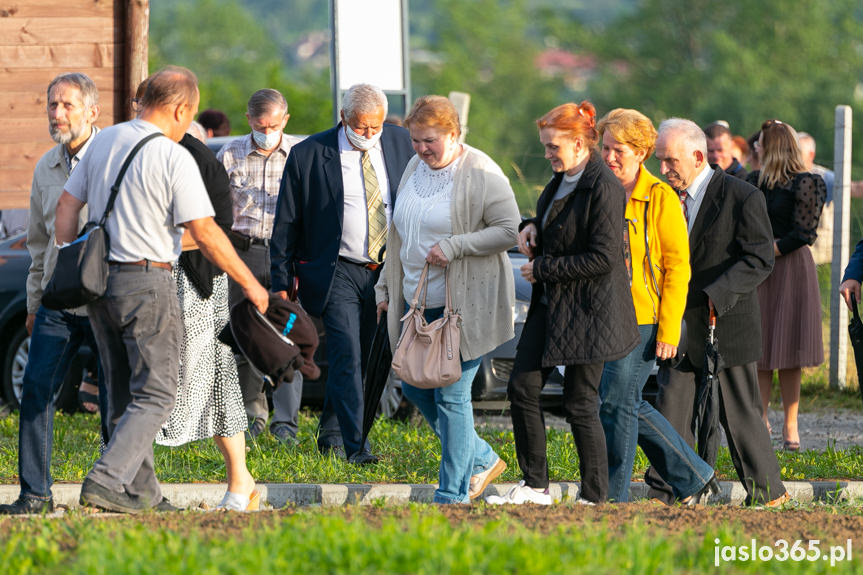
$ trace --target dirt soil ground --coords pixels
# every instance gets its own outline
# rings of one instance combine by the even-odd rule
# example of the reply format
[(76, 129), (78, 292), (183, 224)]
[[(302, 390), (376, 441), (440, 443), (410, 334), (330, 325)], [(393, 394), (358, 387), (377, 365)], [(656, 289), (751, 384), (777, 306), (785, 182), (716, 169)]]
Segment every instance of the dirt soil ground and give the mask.
[[(647, 502), (592, 507), (566, 504), (543, 507), (533, 505), (498, 507), (439, 506), (429, 510), (444, 515), (454, 526), (470, 523), (479, 526), (505, 516), (531, 530), (546, 533), (561, 527), (576, 527), (586, 524), (603, 524), (610, 530), (623, 531), (634, 522), (649, 526), (651, 531), (677, 534), (689, 531), (701, 536), (709, 529), (722, 525), (730, 527), (737, 525), (747, 536), (766, 541), (820, 539), (824, 545), (858, 538), (863, 531), (863, 509), (847, 509), (841, 512), (831, 508), (823, 510), (789, 509), (782, 511), (749, 509), (731, 506), (668, 507)], [(239, 533), (249, 528), (272, 525), (295, 513), (303, 513), (300, 508), (246, 514), (224, 513), (175, 513), (149, 514), (133, 517), (95, 513), (92, 518), (120, 522), (143, 523), (157, 529), (168, 529), (184, 532), (195, 530), (202, 536), (224, 537), (230, 533)], [(348, 519), (365, 521), (373, 528), (378, 526), (387, 518), (405, 517), (414, 512), (406, 507), (349, 506), (329, 509), (329, 513), (343, 513)], [(0, 522), (0, 539), (12, 527), (14, 520)]]

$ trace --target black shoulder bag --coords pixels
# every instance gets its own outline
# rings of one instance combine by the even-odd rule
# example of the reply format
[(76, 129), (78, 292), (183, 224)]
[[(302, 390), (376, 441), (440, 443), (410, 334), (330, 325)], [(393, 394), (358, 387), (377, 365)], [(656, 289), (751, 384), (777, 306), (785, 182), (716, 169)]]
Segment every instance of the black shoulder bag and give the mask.
[(122, 180), (133, 158), (143, 145), (155, 137), (163, 136), (162, 132), (149, 135), (136, 144), (126, 158), (111, 189), (111, 193), (104, 212), (98, 223), (93, 221), (87, 222), (75, 241), (59, 249), (55, 268), (42, 296), (42, 305), (49, 309), (60, 310), (80, 307), (97, 300), (103, 296), (107, 288), (108, 271), (108, 255), (110, 251), (110, 241), (105, 228), (107, 218), (112, 210)]

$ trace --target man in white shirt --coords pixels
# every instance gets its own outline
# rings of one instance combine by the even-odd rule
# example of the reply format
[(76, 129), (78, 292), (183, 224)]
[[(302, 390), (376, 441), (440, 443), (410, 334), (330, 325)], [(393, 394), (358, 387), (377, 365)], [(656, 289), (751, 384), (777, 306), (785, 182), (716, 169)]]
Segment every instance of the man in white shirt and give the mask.
[(167, 67), (150, 77), (137, 119), (107, 128), (92, 142), (92, 148), (67, 183), (57, 205), (56, 238), (59, 245), (76, 239), (80, 211), (88, 204), (91, 215), (103, 213), (121, 165), (137, 143), (152, 134), (165, 135), (148, 141), (130, 163), (105, 226), (110, 241), (108, 286), (105, 296), (87, 306), (110, 391), (110, 444), (82, 483), (81, 504), (132, 514), (147, 509), (173, 509), (163, 497), (153, 467), (153, 439), (172, 411), (177, 391), (182, 321), (171, 267), (180, 255), (183, 232), (186, 228), (204, 255), (244, 287), (244, 293), (262, 313), (266, 311), (269, 295), (235, 253), (224, 233), (213, 220), (213, 210), (196, 164), (189, 152), (175, 143), (181, 139), (198, 109), (199, 95), (195, 75), (185, 68)]

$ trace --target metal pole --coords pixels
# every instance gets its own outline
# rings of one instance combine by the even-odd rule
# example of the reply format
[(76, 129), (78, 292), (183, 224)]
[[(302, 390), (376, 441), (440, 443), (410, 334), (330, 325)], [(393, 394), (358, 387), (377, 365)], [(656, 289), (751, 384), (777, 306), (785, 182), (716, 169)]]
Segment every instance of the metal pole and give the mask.
[(337, 24), (337, 15), (336, 0), (329, 0), (330, 14), (330, 28), (331, 36), (330, 59), (331, 60), (330, 71), (333, 106), (333, 111), (334, 125), (338, 124), (340, 120), (339, 114), (341, 103), (339, 84), (340, 81), (338, 71), (339, 62), (338, 53)]
[(409, 41), (410, 41), (409, 26), (408, 0), (402, 0), (401, 7), (402, 15), (402, 47), (403, 85), (403, 117), (407, 116), (411, 108), (413, 102), (411, 98), (410, 52)]
[(846, 376), (848, 337), (847, 333), (848, 317), (848, 310), (838, 290), (844, 268), (850, 257), (850, 244), (849, 240), (851, 200), (850, 195), (851, 173), (851, 143), (852, 111), (850, 106), (840, 104), (835, 110), (834, 168), (835, 178), (833, 195), (835, 204), (834, 221), (833, 254), (831, 266), (830, 305), (830, 387), (835, 388), (843, 388), (847, 386)]

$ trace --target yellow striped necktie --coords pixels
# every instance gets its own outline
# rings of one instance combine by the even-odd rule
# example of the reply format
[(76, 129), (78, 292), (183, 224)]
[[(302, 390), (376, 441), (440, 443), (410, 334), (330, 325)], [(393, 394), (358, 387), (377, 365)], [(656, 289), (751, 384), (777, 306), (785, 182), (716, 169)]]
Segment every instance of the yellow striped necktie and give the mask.
[(375, 262), (381, 262), (380, 252), (386, 241), (387, 227), (386, 214), (378, 179), (374, 168), (371, 163), (368, 152), (363, 151), (361, 158), (363, 177), (367, 201), (368, 217), (368, 255)]

